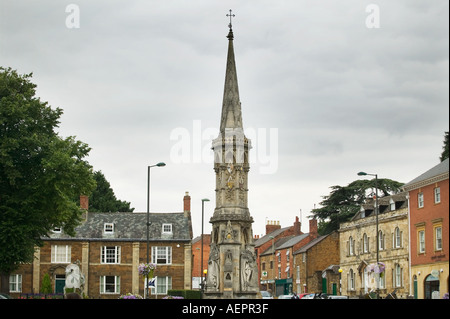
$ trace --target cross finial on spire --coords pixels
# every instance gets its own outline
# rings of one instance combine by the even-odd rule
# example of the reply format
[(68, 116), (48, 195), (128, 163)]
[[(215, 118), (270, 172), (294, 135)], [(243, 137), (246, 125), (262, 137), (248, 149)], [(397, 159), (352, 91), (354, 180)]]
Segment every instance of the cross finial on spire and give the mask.
[(228, 26), (229, 26), (230, 30), (232, 29), (232, 17), (235, 17), (235, 14), (232, 14), (232, 10), (230, 8), (229, 12), (231, 12), (225, 16), (230, 17), (230, 22)]

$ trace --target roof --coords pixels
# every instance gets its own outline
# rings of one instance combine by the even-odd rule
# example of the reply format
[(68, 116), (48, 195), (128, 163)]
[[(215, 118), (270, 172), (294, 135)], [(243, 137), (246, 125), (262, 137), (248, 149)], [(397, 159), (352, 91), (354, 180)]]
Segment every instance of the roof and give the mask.
[[(110, 212), (106, 213), (100, 212), (89, 212), (87, 215), (87, 220), (74, 229), (76, 233), (74, 237), (69, 236), (63, 233), (53, 233), (48, 237), (42, 239), (46, 240), (78, 240), (101, 241), (147, 241), (147, 213), (121, 212)], [(190, 227), (191, 228), (190, 214), (185, 216), (185, 213), (149, 213), (149, 219), (150, 223), (149, 232), (150, 241), (191, 241)], [(163, 233), (163, 224), (172, 224), (172, 233)], [(105, 224), (113, 224), (113, 231), (109, 233), (104, 231)]]
[(328, 235), (326, 235), (318, 237), (311, 241), (307, 244), (303, 246), (298, 250), (294, 252), (293, 251), (293, 255), (306, 252), (309, 249), (319, 243), (324, 239), (330, 235), (329, 233)]
[(275, 230), (274, 231), (267, 234), (260, 238), (255, 241), (255, 247), (258, 247), (264, 244), (270, 240), (272, 240), (272, 237), (275, 238), (281, 234), (285, 231), (290, 229), (292, 227), (290, 226), (288, 227), (286, 227)]
[(278, 249), (285, 249), (291, 247), (299, 242), (304, 239), (308, 237), (310, 235), (307, 233), (305, 234), (303, 234), (295, 236), (291, 238), (287, 241), (281, 245), (276, 248)]
[(448, 179), (449, 167), (449, 157), (447, 159), (420, 175), (404, 185), (404, 189), (408, 191), (417, 188), (430, 184), (443, 179)]
[(291, 247), (295, 244), (307, 237), (310, 235), (308, 234), (303, 234), (301, 235), (297, 235), (295, 236), (293, 235), (281, 238), (276, 241), (273, 246), (271, 245), (263, 252), (261, 252), (260, 256), (265, 255), (269, 255), (273, 253), (274, 253), (273, 247), (276, 250), (285, 249)]
[[(380, 215), (387, 212), (391, 211), (390, 206), (391, 202), (395, 202), (395, 210), (399, 210), (408, 206), (407, 196), (407, 192), (402, 192), (397, 194), (381, 197), (378, 199), (379, 211)], [(374, 211), (375, 200), (371, 200), (361, 206), (361, 208), (351, 219), (351, 221), (371, 216)], [(364, 211), (364, 215), (362, 217), (361, 212)]]

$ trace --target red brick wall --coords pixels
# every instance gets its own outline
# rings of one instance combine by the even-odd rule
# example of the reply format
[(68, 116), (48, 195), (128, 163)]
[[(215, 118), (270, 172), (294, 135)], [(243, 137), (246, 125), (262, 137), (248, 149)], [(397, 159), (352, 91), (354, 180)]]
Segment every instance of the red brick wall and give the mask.
[[(411, 266), (430, 263), (438, 261), (448, 261), (449, 249), (449, 179), (434, 184), (409, 191), (410, 199), (409, 205), (410, 205), (411, 248)], [(442, 219), (442, 239), (443, 247), (442, 251), (435, 251), (434, 246), (434, 234), (433, 223)], [(418, 227), (422, 227), (423, 224), (425, 228), (425, 253), (420, 254), (418, 250), (418, 238), (417, 231)], [(434, 189), (440, 186), (441, 198), (441, 203), (434, 203)], [(418, 194), (423, 191), (424, 199), (424, 206), (421, 208), (418, 207)]]
[(199, 240), (192, 245), (193, 264), (192, 271), (192, 277), (200, 277), (203, 270), (207, 269), (210, 250), (211, 235), (209, 234), (204, 234), (203, 237), (203, 267), (200, 267), (201, 259), (201, 240)]

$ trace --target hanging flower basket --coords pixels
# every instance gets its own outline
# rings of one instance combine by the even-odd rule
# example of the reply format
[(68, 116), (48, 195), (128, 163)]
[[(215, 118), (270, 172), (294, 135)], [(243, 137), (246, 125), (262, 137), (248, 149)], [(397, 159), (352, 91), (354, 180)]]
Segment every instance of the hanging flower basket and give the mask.
[(381, 277), (385, 270), (385, 264), (379, 261), (377, 265), (376, 263), (368, 265), (368, 270), (375, 273), (380, 274)]
[(138, 268), (139, 275), (143, 276), (145, 278), (153, 278), (153, 274), (155, 269), (156, 269), (156, 264), (150, 263), (143, 263), (139, 265)]

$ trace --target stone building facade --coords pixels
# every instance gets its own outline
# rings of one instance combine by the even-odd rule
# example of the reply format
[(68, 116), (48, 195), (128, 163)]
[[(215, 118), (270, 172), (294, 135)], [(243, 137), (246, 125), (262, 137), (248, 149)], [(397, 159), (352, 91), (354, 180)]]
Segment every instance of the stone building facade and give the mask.
[[(409, 294), (409, 256), (408, 201), (406, 192), (394, 195), (379, 198), (378, 235), (376, 231), (375, 201), (371, 199), (368, 203), (363, 205), (358, 213), (349, 222), (341, 223), (339, 231), (340, 243), (340, 256), (342, 294), (352, 297), (373, 294), (379, 289), (379, 295), (382, 299), (395, 290), (398, 298), (406, 298)], [(379, 246), (378, 253), (379, 260), (384, 266), (384, 271), (379, 275), (380, 268), (375, 269), (377, 258), (377, 241)]]
[(328, 235), (317, 237), (299, 249), (293, 252), (293, 291), (298, 294), (305, 293), (324, 293), (332, 295), (339, 295), (339, 247), (339, 233), (333, 232)]

